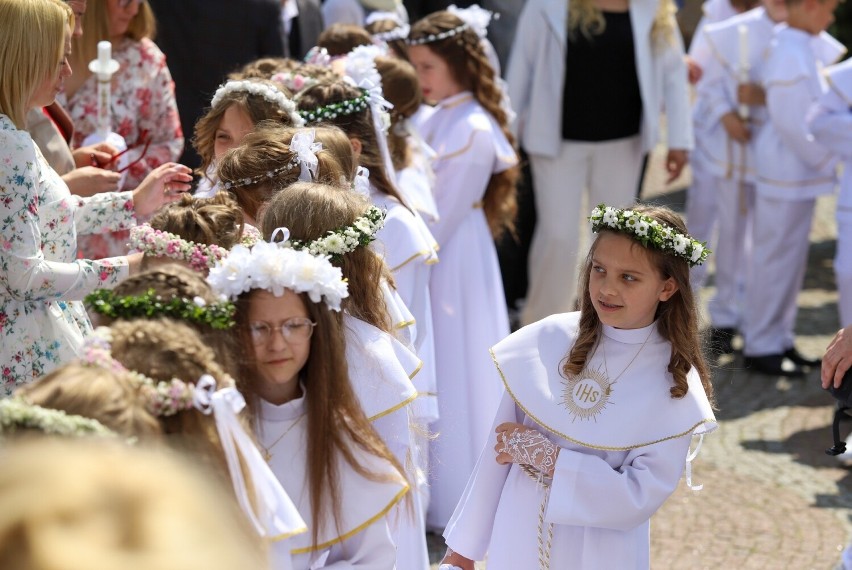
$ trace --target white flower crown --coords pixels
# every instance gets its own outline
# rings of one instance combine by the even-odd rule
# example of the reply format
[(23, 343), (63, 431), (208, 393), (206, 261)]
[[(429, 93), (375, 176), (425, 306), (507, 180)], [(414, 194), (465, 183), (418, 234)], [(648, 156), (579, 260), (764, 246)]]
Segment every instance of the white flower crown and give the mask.
[(300, 173), (299, 180), (310, 182), (316, 179), (318, 165), (319, 163), (317, 155), (323, 148), (321, 143), (315, 141), (315, 129), (303, 129), (294, 134), (288, 146), (293, 155), (290, 161), (279, 167), (258, 175), (229, 181), (221, 181), (222, 188), (226, 190), (254, 185), (264, 181), (271, 181), (279, 175), (293, 170), (296, 166), (300, 167)]
[(339, 311), (342, 299), (348, 297), (348, 284), (343, 278), (341, 268), (334, 267), (326, 256), (314, 256), (307, 251), (295, 250), (286, 243), (290, 232), (283, 228), (273, 233), (273, 240), (279, 231), (284, 231), (284, 243), (259, 242), (250, 248), (238, 245), (232, 249), (229, 256), (210, 271), (207, 279), (213, 290), (234, 300), (240, 295), (253, 289), (264, 289), (280, 297), (286, 289), (298, 293), (307, 293), (313, 303), (324, 302), (332, 310)]
[[(375, 240), (376, 233), (384, 226), (385, 212), (374, 206), (370, 206), (367, 211), (350, 225), (328, 231), (325, 236), (312, 241), (289, 240), (289, 231), (283, 241), (279, 243), (283, 246), (299, 250), (306, 250), (311, 254), (317, 256), (329, 256), (332, 260), (339, 259), (344, 254), (354, 251), (361, 246), (366, 246)], [(272, 236), (273, 240), (276, 234)]]
[(473, 29), (480, 39), (487, 37), (487, 28), (492, 19), (496, 19), (498, 15), (491, 11), (484, 9), (474, 4), (467, 8), (458, 8), (454, 5), (448, 6), (447, 11), (453, 14), (464, 22), (455, 28), (435, 34), (430, 34), (420, 38), (408, 39), (406, 44), (414, 46), (421, 45), (435, 42), (454, 37), (469, 29)]
[(29, 429), (36, 429), (45, 434), (82, 437), (87, 436), (100, 436), (115, 437), (117, 434), (96, 420), (79, 415), (69, 414), (62, 410), (52, 409), (32, 404), (17, 396), (0, 400), (0, 434)]
[(606, 229), (630, 235), (634, 239), (640, 242), (643, 246), (656, 249), (682, 258), (692, 267), (703, 263), (711, 252), (704, 243), (698, 241), (690, 236), (679, 231), (648, 216), (629, 209), (620, 209), (600, 204), (593, 210), (589, 219), (592, 225), (592, 231), (596, 233)]
[(304, 126), (304, 121), (297, 111), (295, 103), (278, 90), (271, 86), (253, 81), (249, 80), (241, 80), (239, 81), (229, 81), (219, 87), (215, 93), (211, 101), (211, 108), (215, 108), (224, 97), (231, 93), (244, 92), (261, 97), (270, 102), (275, 104), (283, 111), (288, 114), (295, 127), (300, 127)]
[(133, 227), (130, 231), (130, 240), (127, 246), (132, 250), (156, 257), (164, 257), (187, 262), (197, 271), (204, 271), (213, 266), (215, 262), (227, 256), (227, 250), (214, 244), (200, 244), (187, 240), (176, 234), (154, 229), (150, 224), (146, 223)]

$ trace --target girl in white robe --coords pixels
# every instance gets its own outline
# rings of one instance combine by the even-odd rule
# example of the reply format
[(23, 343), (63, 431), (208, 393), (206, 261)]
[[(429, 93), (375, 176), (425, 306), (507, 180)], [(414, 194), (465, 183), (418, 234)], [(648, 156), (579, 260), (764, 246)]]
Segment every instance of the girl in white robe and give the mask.
[(669, 209), (646, 207), (622, 210), (598, 206), (592, 216), (593, 230), (599, 232), (587, 259), (581, 283), (581, 312), (556, 315), (524, 328), (495, 345), (490, 352), (497, 370), (492, 381), (505, 387), (503, 398), (475, 471), (444, 535), (450, 550), (443, 563), (468, 570), (488, 553), (488, 570), (548, 568), (598, 568), (645, 569), (650, 567), (649, 519), (675, 489), (687, 462), (691, 435), (702, 435), (716, 429), (709, 372), (702, 356), (698, 334), (695, 303), (689, 283), (689, 265), (707, 258), (702, 245), (686, 235), (684, 223)]
[(409, 490), (401, 466), (370, 425), (349, 381), (341, 319), (336, 314), (349, 291), (340, 269), (333, 267), (326, 258), (278, 244), (261, 242), (249, 249), (237, 245), (223, 262), (212, 269), (208, 278), (217, 291), (237, 299), (236, 324), (241, 346), (249, 357), (244, 372), (260, 402), (257, 424), (258, 437), (274, 473), (295, 502), (310, 531), (288, 541), (289, 552), (273, 554), (290, 554), (295, 569), (336, 568), (394, 568), (396, 553), (385, 516)]
[(430, 475), (432, 486), (428, 523), (429, 527), (444, 528), (472, 470), (500, 398), (499, 386), (486, 382), (491, 365), (486, 350), (509, 332), (508, 316), (494, 240), (510, 224), (516, 210), (515, 189), (517, 158), (507, 126), (507, 112), (500, 106), (502, 95), (494, 84), (495, 76), (476, 32), (450, 12), (437, 12), (412, 26), (409, 51), (425, 97), (440, 102), (420, 127), (424, 139), (436, 153), (433, 165), (436, 178), (434, 187), (439, 219), (431, 221), (430, 228), (441, 247), (441, 263), (434, 267), (430, 284), (432, 298), (439, 419), (432, 427), (438, 436), (431, 446)]

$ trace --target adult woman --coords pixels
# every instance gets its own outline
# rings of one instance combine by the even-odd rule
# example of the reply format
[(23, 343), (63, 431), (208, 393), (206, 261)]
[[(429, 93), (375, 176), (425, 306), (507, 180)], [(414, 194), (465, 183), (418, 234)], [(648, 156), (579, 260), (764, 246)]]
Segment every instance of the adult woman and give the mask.
[(99, 260), (76, 260), (76, 233), (127, 228), (135, 223), (134, 215), (148, 215), (189, 188), (188, 168), (168, 163), (155, 170), (134, 192), (106, 193), (90, 198), (75, 198), (46, 161), (24, 128), (26, 112), (35, 107), (50, 105), (71, 71), (66, 58), (70, 50), (71, 10), (59, 0), (0, 0), (0, 78), (0, 160), (0, 304), (0, 352), (2, 393), (7, 396), (16, 385), (30, 382), (75, 356), (91, 324), (79, 300), (98, 287), (111, 286), (138, 269), (142, 254)]
[[(184, 147), (184, 139), (174, 95), (174, 83), (165, 62), (165, 56), (151, 40), (155, 27), (154, 17), (148, 4), (141, 0), (89, 0), (83, 23), (86, 35), (73, 41), (73, 55), (69, 60), (74, 73), (62, 97), (75, 127), (72, 143), (76, 148), (97, 129), (97, 79), (88, 68), (89, 62), (97, 57), (97, 43), (106, 39), (113, 43), (113, 56), (120, 64), (119, 71), (112, 77), (111, 98), (112, 129), (124, 138), (129, 150), (130, 163), (124, 188), (135, 188), (150, 171), (164, 163), (178, 159)], [(93, 236), (81, 241), (81, 249), (87, 255), (97, 258), (126, 253), (127, 233)]]

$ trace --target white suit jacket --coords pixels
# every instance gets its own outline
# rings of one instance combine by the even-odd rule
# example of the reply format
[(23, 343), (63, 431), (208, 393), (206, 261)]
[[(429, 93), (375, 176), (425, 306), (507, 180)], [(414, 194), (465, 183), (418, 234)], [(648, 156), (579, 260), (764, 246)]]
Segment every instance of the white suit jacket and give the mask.
[[(529, 0), (522, 11), (508, 68), (507, 77), (512, 104), (518, 116), (513, 127), (524, 149), (531, 155), (556, 156), (562, 143), (562, 107), (566, 57), (568, 0)], [(630, 0), (630, 14), (634, 38), (636, 66), (643, 106), (642, 136), (643, 148), (648, 152), (660, 139), (659, 114), (665, 108), (668, 121), (668, 147), (675, 149), (692, 149), (693, 141), (687, 79), (682, 38), (675, 25), (673, 43), (655, 48), (651, 39), (651, 29), (659, 0)]]

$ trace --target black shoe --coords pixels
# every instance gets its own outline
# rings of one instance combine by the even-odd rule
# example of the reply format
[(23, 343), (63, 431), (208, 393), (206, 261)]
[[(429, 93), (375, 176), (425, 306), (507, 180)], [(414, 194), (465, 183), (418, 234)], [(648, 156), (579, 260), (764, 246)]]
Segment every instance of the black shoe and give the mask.
[(730, 354), (734, 352), (733, 339), (736, 333), (736, 329), (728, 327), (722, 327), (718, 328), (714, 327), (710, 329), (709, 341), (709, 349), (711, 353), (719, 355), (724, 354)]
[(821, 365), (821, 359), (812, 359), (804, 356), (794, 347), (792, 347), (784, 353), (784, 356), (796, 364), (801, 366), (814, 368)]
[(744, 362), (745, 367), (751, 371), (771, 375), (793, 377), (801, 377), (805, 375), (806, 371), (803, 366), (795, 362), (784, 354), (774, 354), (754, 357), (745, 357)]

